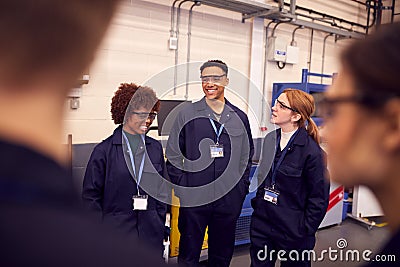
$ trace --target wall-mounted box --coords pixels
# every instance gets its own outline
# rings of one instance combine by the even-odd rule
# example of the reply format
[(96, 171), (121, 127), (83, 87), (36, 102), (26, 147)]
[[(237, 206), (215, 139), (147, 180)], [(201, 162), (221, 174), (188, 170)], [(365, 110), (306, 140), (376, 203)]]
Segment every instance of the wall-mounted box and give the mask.
[(270, 37), (268, 40), (268, 47), (267, 45), (268, 53), (268, 60), (271, 61), (285, 62), (286, 58), (286, 56), (287, 50), (286, 52), (287, 45), (287, 41), (286, 39), (282, 37), (277, 36), (275, 37)]
[(298, 64), (299, 60), (299, 47), (293, 46), (288, 45), (286, 49), (286, 58), (285, 63), (292, 64)]

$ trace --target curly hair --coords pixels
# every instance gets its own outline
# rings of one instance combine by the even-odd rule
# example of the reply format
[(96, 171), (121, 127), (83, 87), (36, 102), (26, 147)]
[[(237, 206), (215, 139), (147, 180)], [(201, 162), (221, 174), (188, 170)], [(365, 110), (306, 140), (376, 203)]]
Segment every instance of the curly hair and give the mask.
[(115, 124), (120, 124), (124, 123), (124, 119), (126, 111), (131, 111), (136, 110), (142, 108), (151, 109), (151, 112), (158, 112), (160, 108), (160, 102), (155, 93), (154, 90), (149, 87), (143, 86), (139, 86), (133, 83), (121, 83), (118, 89), (114, 94), (111, 105), (111, 112), (112, 118)]

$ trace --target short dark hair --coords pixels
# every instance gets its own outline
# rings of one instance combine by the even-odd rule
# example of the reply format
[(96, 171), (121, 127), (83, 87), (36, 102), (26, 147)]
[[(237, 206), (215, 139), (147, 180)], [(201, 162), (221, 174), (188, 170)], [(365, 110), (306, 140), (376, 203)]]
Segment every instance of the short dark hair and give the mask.
[(394, 96), (400, 96), (400, 22), (397, 22), (392, 24), (382, 25), (375, 32), (368, 36), (363, 40), (358, 40), (351, 44), (348, 48), (344, 50), (341, 56), (341, 60), (345, 70), (349, 72), (355, 83), (355, 89), (360, 95), (368, 97), (373, 103), (378, 104), (377, 107), (386, 100)]
[(214, 67), (212, 66), (218, 67), (222, 69), (227, 76), (228, 72), (228, 67), (226, 63), (222, 61), (217, 59), (218, 60), (208, 60), (207, 62), (203, 63), (201, 67), (200, 68), (200, 72), (201, 74), (203, 70), (208, 67)]
[(112, 118), (115, 124), (122, 124), (124, 121), (125, 114), (127, 111), (132, 111), (143, 107), (147, 109), (151, 109), (151, 112), (158, 112), (160, 108), (160, 102), (155, 93), (154, 90), (149, 87), (145, 86), (139, 86), (133, 83), (121, 83), (118, 89), (114, 94), (111, 105), (111, 112)]

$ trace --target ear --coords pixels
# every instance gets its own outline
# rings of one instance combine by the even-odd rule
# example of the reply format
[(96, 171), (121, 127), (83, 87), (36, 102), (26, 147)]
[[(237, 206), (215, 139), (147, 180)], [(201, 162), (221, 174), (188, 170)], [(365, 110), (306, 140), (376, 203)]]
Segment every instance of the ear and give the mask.
[(226, 87), (229, 83), (229, 79), (230, 78), (226, 77), (226, 81), (225, 85)]
[(382, 141), (383, 147), (389, 152), (400, 151), (400, 99), (395, 99), (388, 101), (384, 108), (385, 112), (384, 111), (385, 116), (383, 119), (386, 123), (385, 135)]
[(301, 119), (301, 115), (299, 113), (295, 113), (295, 114), (291, 116), (291, 122), (293, 123), (297, 122)]

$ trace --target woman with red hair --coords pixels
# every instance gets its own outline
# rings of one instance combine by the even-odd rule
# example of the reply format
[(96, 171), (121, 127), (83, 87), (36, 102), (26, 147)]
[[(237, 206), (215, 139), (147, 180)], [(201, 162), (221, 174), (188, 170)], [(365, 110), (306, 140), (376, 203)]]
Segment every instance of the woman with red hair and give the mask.
[[(286, 89), (278, 96), (272, 109), (271, 122), (281, 128), (270, 133), (265, 137), (260, 165), (258, 170), (259, 186), (256, 196), (252, 201), (253, 211), (250, 230), (251, 234), (251, 266), (275, 266), (278, 251), (282, 251), (280, 254), (282, 266), (310, 266), (310, 259), (302, 257), (304, 250), (312, 250), (315, 244), (315, 234), (326, 212), (329, 198), (329, 184), (325, 177), (326, 169), (323, 152), (319, 145), (318, 128), (310, 117), (315, 109), (314, 101), (311, 95), (297, 89)], [(282, 260), (282, 252), (286, 260)]]

